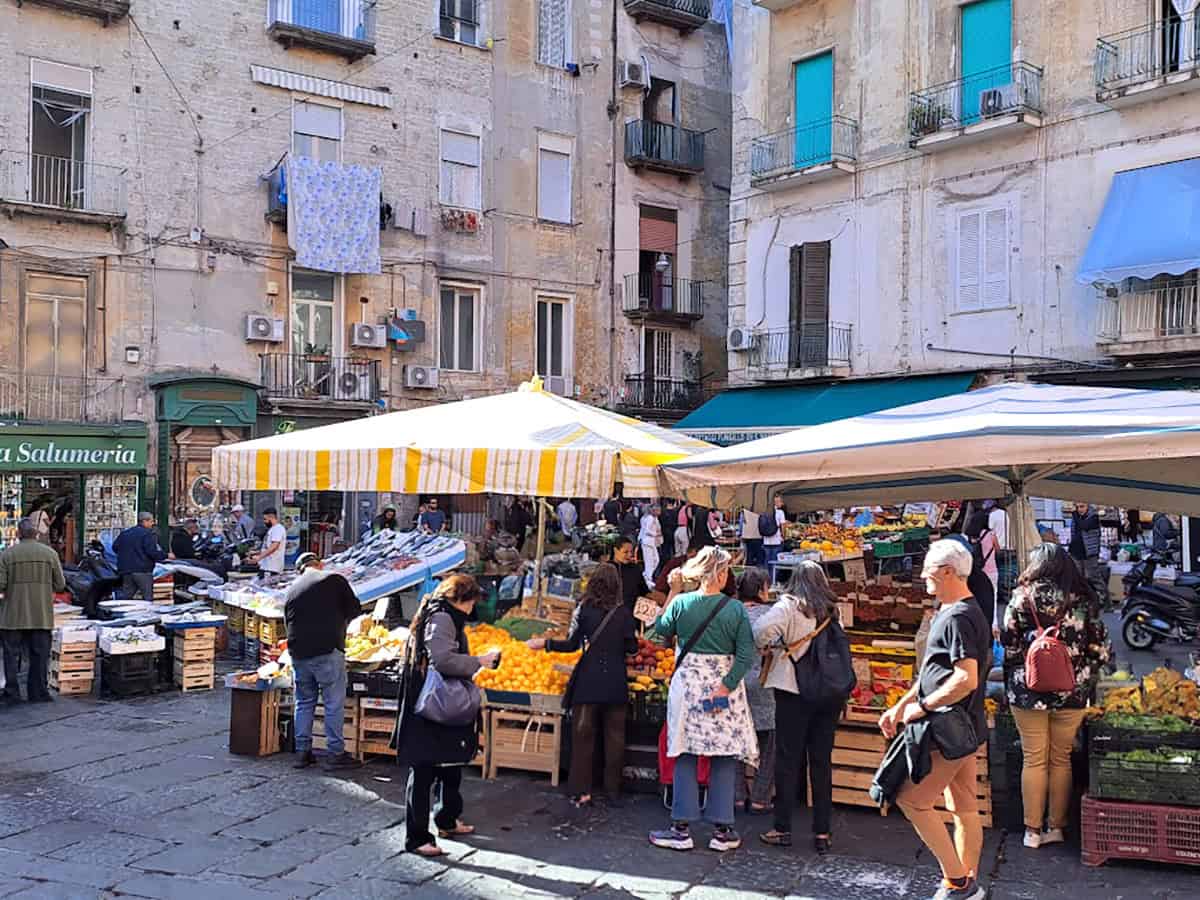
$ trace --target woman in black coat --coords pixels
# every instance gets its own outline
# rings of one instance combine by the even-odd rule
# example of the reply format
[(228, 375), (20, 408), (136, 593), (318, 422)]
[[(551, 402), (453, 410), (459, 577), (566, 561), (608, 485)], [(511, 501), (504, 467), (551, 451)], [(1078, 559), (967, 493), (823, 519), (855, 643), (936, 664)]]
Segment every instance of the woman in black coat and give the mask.
[(416, 714), (414, 708), (430, 666), (445, 679), (471, 679), (479, 669), (496, 665), (497, 653), (492, 651), (478, 657), (470, 656), (464, 626), (482, 592), (473, 577), (456, 574), (442, 581), (434, 592), (424, 600), (414, 616), (405, 653), (401, 707), (396, 738), (397, 762), (410, 768), (406, 794), (406, 850), (428, 857), (443, 855), (428, 827), (431, 808), (431, 793), (435, 782), (440, 783), (441, 807), (435, 819), (440, 837), (463, 836), (476, 830), (459, 819), (464, 807), (460, 791), (463, 767), (475, 756), (478, 746), (478, 722), (459, 727), (442, 725)]
[(590, 577), (585, 595), (576, 607), (567, 640), (532, 639), (527, 642), (530, 649), (554, 652), (574, 652), (585, 646), (585, 651), (578, 663), (564, 705), (571, 707), (573, 727), (568, 791), (576, 807), (592, 803), (593, 759), (597, 728), (602, 726), (604, 737), (604, 788), (609, 799), (615, 802), (619, 800), (625, 745), (625, 725), (628, 697), (625, 657), (637, 650), (636, 624), (631, 612), (622, 601), (622, 586), (619, 572), (613, 564), (600, 565)]

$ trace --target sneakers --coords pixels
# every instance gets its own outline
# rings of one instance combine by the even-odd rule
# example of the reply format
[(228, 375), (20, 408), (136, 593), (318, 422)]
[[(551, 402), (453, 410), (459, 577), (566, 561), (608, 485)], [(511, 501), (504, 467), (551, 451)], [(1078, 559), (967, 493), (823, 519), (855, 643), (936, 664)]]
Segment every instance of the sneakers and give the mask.
[(1037, 849), (1043, 844), (1043, 837), (1041, 833), (1027, 828), (1024, 833), (1023, 844), (1026, 848)]
[(680, 851), (685, 851), (693, 849), (694, 843), (686, 823), (673, 823), (671, 827), (667, 830), (651, 832), (649, 836), (649, 842), (655, 846)]
[(324, 762), (323, 767), (326, 771), (334, 771), (347, 770), (361, 768), (362, 763), (348, 753), (344, 752), (328, 759)]
[(718, 852), (725, 852), (739, 848), (741, 845), (741, 841), (740, 837), (734, 829), (730, 827), (717, 827), (709, 843), (709, 849)]
[(958, 886), (951, 882), (943, 880), (942, 885), (931, 900), (983, 900), (985, 893), (984, 889), (980, 887), (976, 879), (968, 877)]
[(1062, 843), (1064, 840), (1064, 835), (1061, 828), (1049, 828), (1040, 838), (1040, 844), (1043, 846), (1054, 843)]

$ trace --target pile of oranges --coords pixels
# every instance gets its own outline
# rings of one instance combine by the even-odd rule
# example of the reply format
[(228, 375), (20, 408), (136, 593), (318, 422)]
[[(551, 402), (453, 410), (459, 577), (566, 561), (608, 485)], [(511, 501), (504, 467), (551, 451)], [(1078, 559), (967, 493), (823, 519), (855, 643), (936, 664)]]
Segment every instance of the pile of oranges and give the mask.
[(530, 650), (523, 642), (516, 640), (505, 630), (486, 624), (481, 624), (467, 629), (469, 652), (477, 656), (494, 649), (501, 650), (501, 664), (496, 670), (481, 670), (474, 679), (479, 687), (510, 691), (561, 695), (565, 690), (569, 677), (568, 673), (554, 669), (555, 664), (573, 666), (580, 658), (582, 652), (556, 653)]
[(674, 673), (675, 661), (675, 653), (673, 649), (660, 646), (642, 638), (638, 638), (638, 652), (626, 658), (628, 667), (660, 680), (669, 680)]

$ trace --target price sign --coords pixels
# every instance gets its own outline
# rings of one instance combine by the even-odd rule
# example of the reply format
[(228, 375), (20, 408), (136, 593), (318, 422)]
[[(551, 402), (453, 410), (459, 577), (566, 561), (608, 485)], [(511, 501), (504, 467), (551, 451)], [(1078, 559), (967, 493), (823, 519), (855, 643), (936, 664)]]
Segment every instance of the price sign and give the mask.
[(633, 612), (634, 617), (645, 624), (652, 624), (657, 618), (660, 611), (658, 606), (652, 600), (643, 597), (638, 599), (635, 604)]

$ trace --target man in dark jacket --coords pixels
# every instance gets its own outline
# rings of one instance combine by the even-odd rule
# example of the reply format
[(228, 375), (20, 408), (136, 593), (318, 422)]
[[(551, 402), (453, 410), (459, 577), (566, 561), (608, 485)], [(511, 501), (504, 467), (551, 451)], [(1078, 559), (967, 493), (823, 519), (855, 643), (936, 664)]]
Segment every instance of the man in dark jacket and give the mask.
[(329, 755), (326, 769), (353, 768), (359, 764), (345, 749), (343, 729), (347, 679), (344, 652), (347, 625), (362, 613), (360, 603), (346, 579), (341, 575), (324, 572), (321, 560), (314, 553), (304, 553), (297, 560), (298, 579), (288, 588), (285, 607), (288, 645), (295, 674), (295, 749), (297, 753), (296, 768), (306, 768), (316, 761), (311, 747), (314, 713), (319, 693), (325, 705), (325, 733)]
[(1081, 502), (1076, 504), (1071, 517), (1071, 536), (1068, 550), (1085, 578), (1092, 586), (1103, 603), (1107, 603), (1108, 595), (1108, 579), (1100, 570), (1099, 553), (1102, 541), (1101, 523), (1098, 514), (1089, 504)]
[(196, 519), (192, 518), (187, 520), (183, 525), (172, 532), (170, 545), (171, 551), (175, 558), (179, 560), (196, 559), (196, 539), (199, 532), (199, 527)]
[(1152, 549), (1157, 552), (1164, 553), (1173, 552), (1174, 548), (1171, 543), (1178, 539), (1178, 531), (1168, 514), (1159, 511), (1152, 518)]
[(153, 573), (155, 564), (168, 558), (168, 554), (161, 549), (155, 529), (155, 517), (151, 513), (143, 511), (138, 514), (138, 524), (122, 531), (113, 543), (113, 549), (117, 556), (118, 574), (123, 578), (122, 593), (126, 599), (133, 599), (139, 592), (144, 600), (150, 602), (153, 598)]

